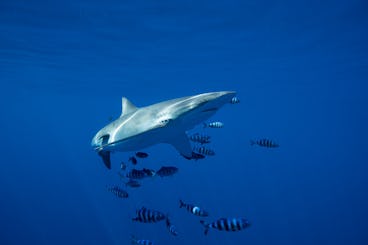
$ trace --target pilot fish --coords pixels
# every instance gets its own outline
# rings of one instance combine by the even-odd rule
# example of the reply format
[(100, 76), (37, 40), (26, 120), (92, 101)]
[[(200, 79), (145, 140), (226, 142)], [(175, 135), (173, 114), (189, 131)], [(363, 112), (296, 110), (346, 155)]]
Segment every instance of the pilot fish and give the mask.
[(197, 206), (190, 204), (185, 203), (181, 200), (179, 200), (180, 206), (179, 206), (180, 208), (184, 207), (186, 209), (191, 213), (197, 216), (206, 217), (209, 215), (208, 212), (202, 209)]
[(125, 185), (130, 187), (135, 188), (140, 187), (141, 185), (138, 181), (131, 179), (129, 179), (129, 181), (125, 183)]
[(127, 198), (129, 196), (127, 192), (119, 187), (117, 186), (110, 186), (112, 187), (107, 187), (108, 191), (109, 191), (115, 195), (116, 196), (120, 198)]
[(189, 139), (194, 142), (197, 142), (201, 144), (205, 144), (210, 143), (210, 137), (211, 136), (202, 134), (196, 133), (194, 134), (189, 136)]
[(148, 157), (148, 153), (142, 152), (136, 152), (135, 155), (140, 158), (147, 158)]
[(137, 217), (132, 219), (132, 221), (136, 221), (144, 223), (153, 223), (161, 221), (165, 219), (166, 219), (166, 215), (159, 211), (145, 208), (146, 207), (142, 207), (142, 208), (136, 211), (136, 213)]
[(141, 170), (133, 169), (129, 171), (126, 175), (127, 178), (134, 179), (142, 179), (148, 176), (145, 170)]
[(203, 146), (199, 147), (194, 147), (194, 149), (193, 150), (198, 153), (204, 155), (210, 156), (214, 156), (215, 154), (214, 150), (207, 148)]
[(200, 222), (205, 228), (204, 234), (207, 235), (210, 228), (214, 228), (219, 230), (222, 231), (222, 230), (227, 231), (239, 231), (250, 226), (250, 225), (249, 221), (243, 218), (221, 218), (211, 223), (208, 223), (202, 220)]
[(272, 148), (276, 148), (279, 147), (279, 144), (278, 144), (273, 141), (266, 138), (262, 138), (264, 139), (255, 140), (251, 140), (250, 143), (251, 145), (255, 145), (256, 144), (262, 147)]
[(178, 168), (173, 166), (163, 166), (156, 172), (156, 176), (157, 175), (161, 177), (164, 177), (171, 176), (178, 172)]
[(134, 236), (132, 234), (131, 239), (131, 243), (137, 245), (153, 245), (154, 243), (152, 241), (143, 239), (138, 239)]
[(224, 125), (222, 122), (218, 121), (214, 122), (206, 123), (202, 124), (205, 126), (203, 127), (218, 128), (222, 128)]

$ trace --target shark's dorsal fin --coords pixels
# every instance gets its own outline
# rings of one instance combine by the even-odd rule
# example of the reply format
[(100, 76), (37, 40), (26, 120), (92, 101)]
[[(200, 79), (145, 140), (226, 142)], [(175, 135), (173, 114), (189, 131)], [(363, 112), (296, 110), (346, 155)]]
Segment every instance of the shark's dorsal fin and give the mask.
[(188, 159), (191, 159), (192, 155), (192, 151), (189, 139), (185, 132), (180, 133), (182, 134), (177, 135), (167, 142), (168, 143), (175, 147), (180, 154)]
[(133, 104), (125, 97), (122, 97), (122, 111), (121, 116), (123, 116), (132, 112), (136, 111), (138, 108)]

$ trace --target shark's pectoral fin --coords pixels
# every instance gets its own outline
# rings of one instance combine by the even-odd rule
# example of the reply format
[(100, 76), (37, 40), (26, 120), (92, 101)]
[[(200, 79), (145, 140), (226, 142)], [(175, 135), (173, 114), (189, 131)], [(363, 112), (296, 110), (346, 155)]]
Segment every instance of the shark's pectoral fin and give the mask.
[(192, 155), (192, 151), (191, 147), (190, 142), (185, 132), (184, 132), (181, 134), (177, 135), (167, 142), (168, 143), (175, 147), (178, 152), (186, 158), (189, 159), (191, 159)]
[(101, 156), (103, 161), (105, 165), (108, 169), (111, 169), (111, 167), (110, 152), (108, 151), (104, 151), (102, 150), (98, 152), (98, 155)]

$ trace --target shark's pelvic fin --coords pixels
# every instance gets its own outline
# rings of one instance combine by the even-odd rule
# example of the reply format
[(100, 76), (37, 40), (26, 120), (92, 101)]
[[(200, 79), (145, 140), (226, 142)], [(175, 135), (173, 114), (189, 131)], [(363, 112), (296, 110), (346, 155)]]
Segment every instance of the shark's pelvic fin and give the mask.
[(168, 143), (175, 147), (180, 154), (189, 159), (192, 157), (192, 151), (191, 147), (190, 142), (185, 132), (181, 133), (182, 134), (177, 135), (169, 141), (166, 143)]
[(102, 150), (97, 153), (102, 157), (102, 159), (105, 165), (108, 169), (111, 169), (111, 162), (110, 157), (110, 153), (111, 152)]
[(122, 97), (122, 111), (121, 116), (123, 116), (127, 114), (131, 113), (137, 110), (138, 108), (125, 97)]

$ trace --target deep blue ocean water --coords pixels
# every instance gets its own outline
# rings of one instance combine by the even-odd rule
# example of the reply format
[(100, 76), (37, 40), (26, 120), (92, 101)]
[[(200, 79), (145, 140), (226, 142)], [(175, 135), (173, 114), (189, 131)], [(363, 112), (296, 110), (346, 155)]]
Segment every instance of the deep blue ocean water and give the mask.
[[(368, 88), (368, 1), (89, 1), (35, 1), (1, 0), (0, 5), (0, 126), (1, 130), (0, 207), (0, 244), (130, 244), (130, 235), (162, 244), (368, 244), (368, 163), (367, 158)], [(224, 128), (205, 131), (211, 134), (216, 155), (197, 162), (184, 160), (170, 145), (157, 145), (144, 150), (151, 155), (136, 166), (156, 169), (162, 165), (175, 165), (180, 171), (170, 178), (145, 179), (141, 188), (129, 191), (129, 199), (118, 199), (105, 189), (107, 185), (122, 184), (117, 174), (122, 160), (127, 160), (131, 153), (117, 153), (112, 155), (113, 169), (108, 171), (90, 145), (91, 139), (98, 130), (121, 114), (121, 97), (125, 96), (139, 107), (169, 99), (206, 92), (235, 89), (241, 102), (235, 105), (225, 105), (212, 119), (224, 122)], [(233, 233), (210, 230), (206, 237), (200, 219), (179, 208), (179, 198), (205, 207), (210, 213), (209, 222), (221, 217), (247, 217), (253, 226), (239, 232)], [(163, 211), (169, 215), (180, 233), (178, 237), (171, 236), (163, 223), (145, 224), (131, 222), (136, 210), (143, 206)], [(270, 149), (250, 146), (249, 140), (263, 137), (273, 139), (281, 145), (278, 149)]]

